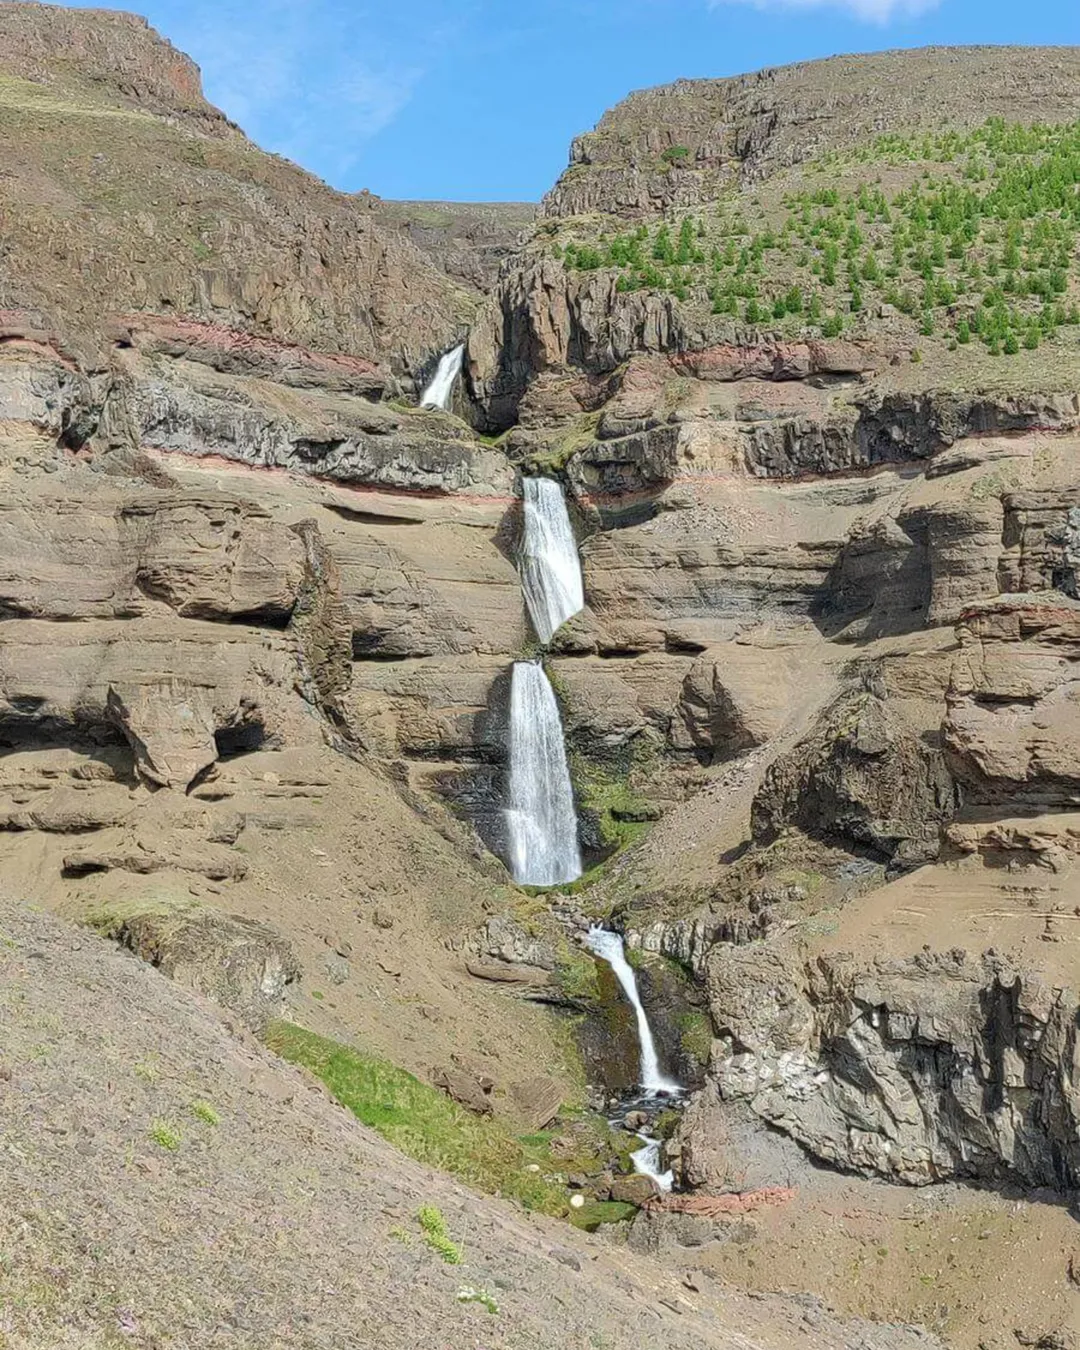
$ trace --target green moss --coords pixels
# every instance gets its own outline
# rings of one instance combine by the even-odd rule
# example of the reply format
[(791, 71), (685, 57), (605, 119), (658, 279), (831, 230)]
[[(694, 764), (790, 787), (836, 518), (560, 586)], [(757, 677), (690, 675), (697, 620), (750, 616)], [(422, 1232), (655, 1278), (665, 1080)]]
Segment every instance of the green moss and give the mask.
[(679, 1015), (676, 1023), (679, 1033), (680, 1044), (685, 1053), (701, 1064), (707, 1063), (711, 1049), (713, 1037), (713, 1028), (711, 1020), (707, 1013), (698, 1011), (691, 1011)]
[(463, 1263), (463, 1254), (460, 1246), (451, 1239), (443, 1215), (436, 1206), (422, 1206), (418, 1212), (417, 1217), (425, 1242), (433, 1250), (448, 1264), (456, 1265)]
[(657, 812), (650, 802), (631, 787), (628, 774), (623, 774), (599, 764), (582, 753), (572, 750), (570, 755), (572, 776), (580, 807), (593, 815), (602, 848), (615, 852), (639, 841), (647, 831)]
[(653, 1134), (663, 1140), (667, 1140), (673, 1137), (682, 1118), (682, 1112), (673, 1109), (669, 1109), (660, 1113), (654, 1118), (651, 1128)]
[(574, 421), (558, 442), (548, 450), (534, 453), (524, 462), (523, 467), (527, 472), (552, 475), (562, 471), (574, 453), (594, 442), (601, 413), (599, 411), (582, 415)]
[(596, 962), (590, 955), (577, 948), (571, 948), (559, 965), (559, 982), (561, 990), (566, 997), (587, 1002), (595, 1001), (599, 996), (599, 988)]
[(593, 1232), (602, 1225), (628, 1221), (636, 1215), (638, 1209), (633, 1205), (625, 1202), (607, 1201), (588, 1204), (571, 1211), (570, 1220), (573, 1225), (588, 1232)]

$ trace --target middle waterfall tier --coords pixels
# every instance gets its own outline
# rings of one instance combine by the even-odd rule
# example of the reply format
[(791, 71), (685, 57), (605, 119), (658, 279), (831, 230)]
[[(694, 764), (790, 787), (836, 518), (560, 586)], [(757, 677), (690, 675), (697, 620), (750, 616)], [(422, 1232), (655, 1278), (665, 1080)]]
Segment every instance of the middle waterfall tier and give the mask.
[(514, 880), (523, 885), (552, 886), (576, 880), (582, 873), (575, 807), (558, 705), (548, 678), (539, 662), (516, 662), (512, 670), (510, 720), (510, 768), (506, 824), (509, 859)]
[(520, 559), (520, 568), (525, 599), (535, 631), (543, 643), (548, 643), (560, 626), (584, 607), (583, 581), (577, 544), (571, 526), (561, 485), (553, 478), (527, 477), (522, 480), (524, 503), (524, 536)]

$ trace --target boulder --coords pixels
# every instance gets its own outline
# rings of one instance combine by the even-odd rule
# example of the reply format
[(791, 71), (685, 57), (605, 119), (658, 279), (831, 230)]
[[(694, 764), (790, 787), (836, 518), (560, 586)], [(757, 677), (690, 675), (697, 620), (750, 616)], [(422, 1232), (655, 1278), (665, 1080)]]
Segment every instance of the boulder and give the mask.
[(741, 1216), (718, 1217), (649, 1208), (640, 1211), (631, 1225), (628, 1243), (631, 1250), (641, 1254), (687, 1260), (691, 1252), (713, 1243), (751, 1242), (758, 1232), (754, 1223)]
[(641, 1173), (613, 1177), (610, 1189), (610, 1200), (642, 1207), (660, 1191), (654, 1179)]
[(189, 785), (217, 759), (212, 693), (209, 689), (163, 674), (156, 680), (120, 688), (110, 685), (105, 706), (113, 722), (121, 728), (133, 751), (136, 770), (145, 781), (164, 787)]
[(482, 952), (486, 956), (511, 965), (531, 966), (548, 972), (554, 971), (558, 963), (558, 953), (552, 940), (530, 935), (517, 920), (505, 915), (496, 915), (487, 920), (480, 939)]
[(938, 856), (942, 826), (956, 813), (957, 791), (941, 751), (911, 728), (870, 688), (845, 691), (818, 719), (809, 735), (771, 764), (752, 804), (752, 827), (755, 839), (763, 844), (775, 840), (785, 829), (795, 827), (816, 839), (849, 847), (868, 848), (897, 866), (910, 866)]
[(444, 1092), (455, 1102), (478, 1115), (492, 1115), (493, 1105), (489, 1094), (472, 1073), (457, 1067), (449, 1067), (434, 1071), (432, 1077), (433, 1085)]
[(194, 907), (186, 911), (155, 907), (151, 902), (144, 912), (127, 912), (123, 917), (107, 918), (101, 925), (108, 935), (178, 983), (203, 994), (239, 1016), (246, 1026), (258, 1033), (281, 1012), (286, 987), (300, 978), (301, 966), (289, 942), (268, 925), (252, 919)]
[(539, 987), (547, 986), (552, 983), (552, 973), (548, 970), (533, 966), (494, 961), (483, 961), (467, 960), (465, 964), (467, 972), (475, 978), (494, 983)]
[(536, 1076), (510, 1085), (510, 1095), (516, 1112), (525, 1124), (528, 1131), (543, 1130), (558, 1114), (562, 1105), (562, 1089), (556, 1081), (544, 1075)]

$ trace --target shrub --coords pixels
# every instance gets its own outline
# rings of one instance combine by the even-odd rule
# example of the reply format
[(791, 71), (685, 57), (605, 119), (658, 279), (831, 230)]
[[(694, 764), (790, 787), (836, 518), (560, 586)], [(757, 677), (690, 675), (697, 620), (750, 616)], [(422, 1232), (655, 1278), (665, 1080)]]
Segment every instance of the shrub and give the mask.
[(484, 1288), (478, 1288), (470, 1286), (460, 1288), (457, 1294), (457, 1300), (461, 1303), (476, 1303), (486, 1308), (488, 1313), (494, 1315), (499, 1312), (498, 1304), (494, 1296)]
[(674, 145), (665, 150), (661, 156), (662, 161), (669, 165), (683, 164), (690, 156), (691, 152), (688, 146), (680, 145)]

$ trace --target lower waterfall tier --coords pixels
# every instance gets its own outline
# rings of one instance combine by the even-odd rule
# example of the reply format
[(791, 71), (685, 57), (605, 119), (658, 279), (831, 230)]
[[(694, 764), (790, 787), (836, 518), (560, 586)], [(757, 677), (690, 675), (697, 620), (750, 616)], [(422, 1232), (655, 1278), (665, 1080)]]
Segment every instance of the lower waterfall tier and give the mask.
[(582, 873), (575, 807), (558, 705), (551, 685), (540, 663), (520, 662), (514, 664), (511, 688), (510, 729), (510, 771), (506, 822), (510, 868), (517, 883), (546, 887), (576, 880)]

